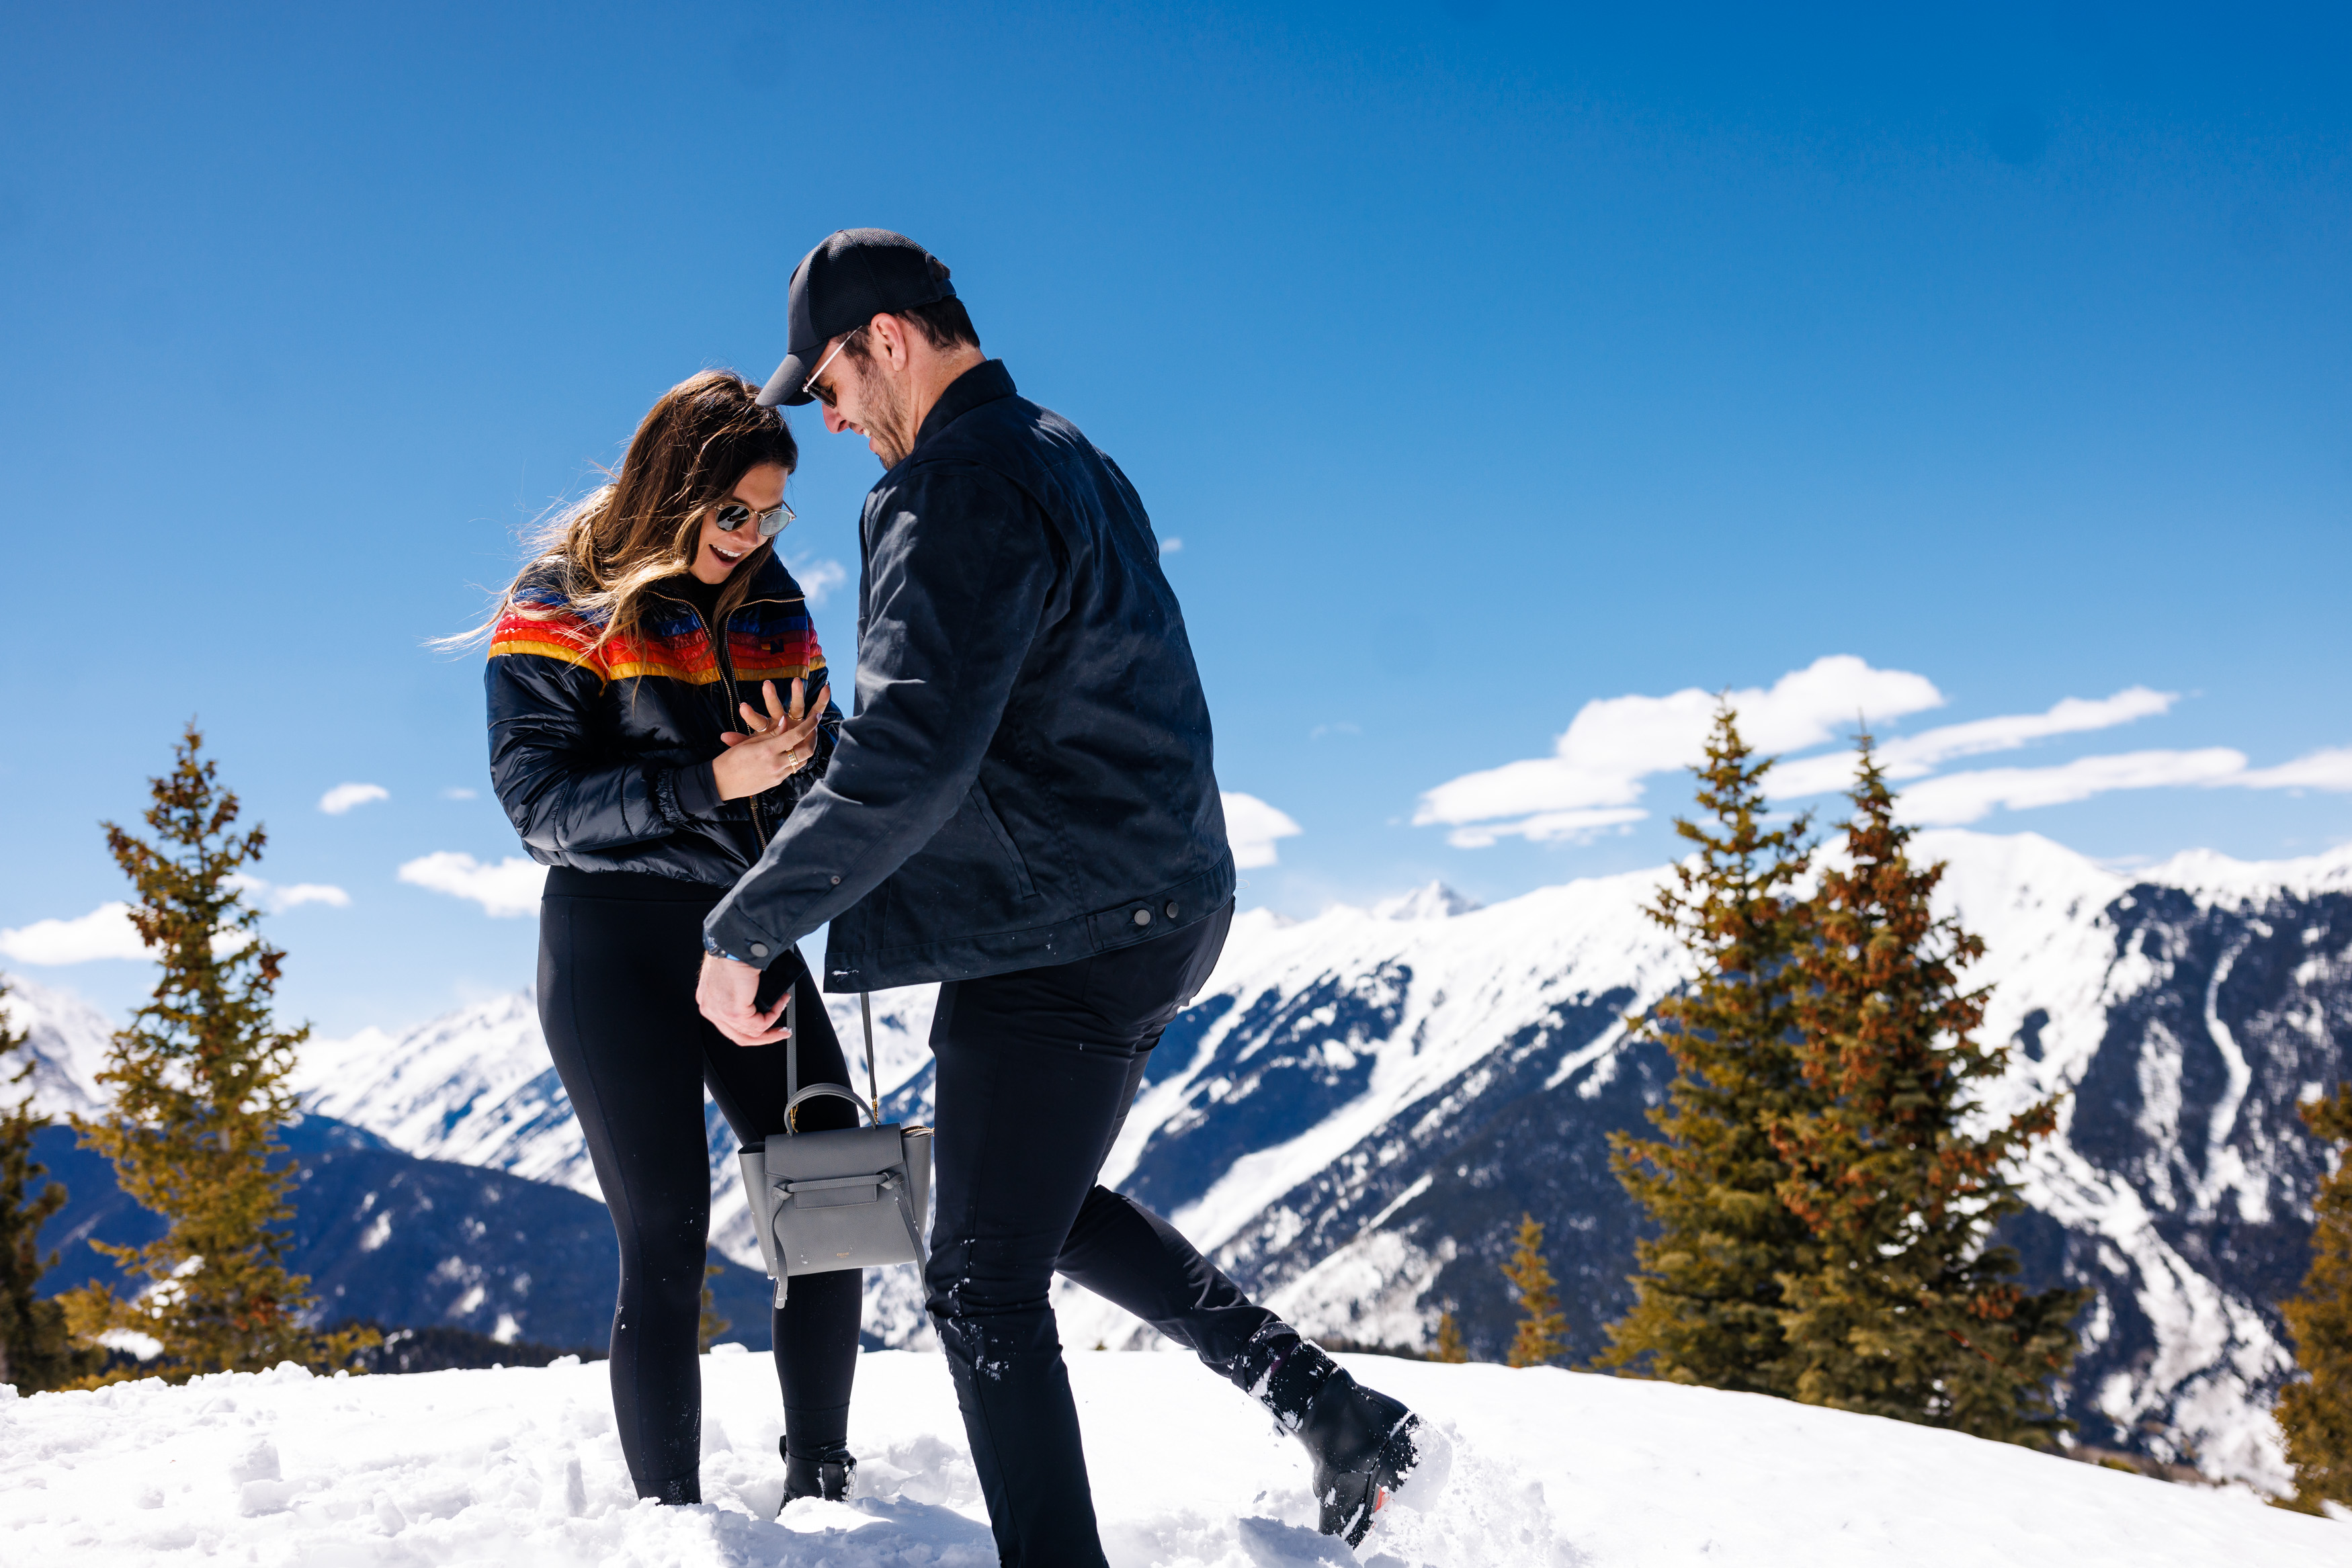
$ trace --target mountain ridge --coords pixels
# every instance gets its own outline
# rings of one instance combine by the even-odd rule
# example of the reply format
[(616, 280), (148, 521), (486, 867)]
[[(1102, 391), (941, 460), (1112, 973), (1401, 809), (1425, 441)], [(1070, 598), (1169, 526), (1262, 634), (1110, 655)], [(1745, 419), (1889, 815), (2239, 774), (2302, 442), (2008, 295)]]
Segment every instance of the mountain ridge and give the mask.
[[(1450, 1309), (1480, 1354), (1500, 1355), (1515, 1310), (1496, 1269), (1522, 1210), (1544, 1220), (1579, 1361), (1601, 1348), (1601, 1328), (1629, 1303), (1632, 1247), (1643, 1223), (1606, 1166), (1609, 1132), (1643, 1131), (1673, 1071), (1663, 1051), (1629, 1040), (1624, 1022), (1688, 979), (1687, 959), (1644, 913), (1664, 867), (1550, 886), (1482, 909), (1434, 884), (1368, 910), (1337, 905), (1307, 921), (1244, 911), (1212, 980), (1165, 1036), (1103, 1177), (1160, 1207), (1223, 1267), (1308, 1331), (1373, 1343), (1425, 1344)], [(2068, 1408), (2088, 1440), (2279, 1490), (2284, 1464), (2267, 1406), (2291, 1367), (2274, 1303), (2299, 1281), (2324, 1151), (2302, 1131), (2294, 1105), (2345, 1076), (2352, 1026), (2352, 846), (2301, 860), (2249, 864), (2199, 851), (2146, 869), (2106, 868), (2037, 835), (1919, 833), (1914, 858), (1948, 863), (1939, 902), (1988, 940), (1969, 981), (1993, 987), (1984, 1037), (2016, 1048), (1981, 1105), (1987, 1116), (2056, 1092), (2061, 1125), (2022, 1171), (2030, 1211), (2007, 1229), (2035, 1283), (2072, 1281), (2096, 1289)], [(407, 1148), (595, 1189), (524, 992), (409, 1030), (316, 1043), (301, 1071), (310, 1103)], [(929, 987), (874, 996), (886, 1119), (928, 1117)], [(715, 1247), (741, 1262), (757, 1263), (726, 1128), (710, 1119)], [(867, 1329), (884, 1343), (922, 1345), (929, 1337), (911, 1270), (870, 1276)], [(1142, 1347), (1150, 1333), (1066, 1284), (1055, 1291), (1067, 1343)], [(856, 1055), (856, 998), (827, 998), (836, 1028)]]

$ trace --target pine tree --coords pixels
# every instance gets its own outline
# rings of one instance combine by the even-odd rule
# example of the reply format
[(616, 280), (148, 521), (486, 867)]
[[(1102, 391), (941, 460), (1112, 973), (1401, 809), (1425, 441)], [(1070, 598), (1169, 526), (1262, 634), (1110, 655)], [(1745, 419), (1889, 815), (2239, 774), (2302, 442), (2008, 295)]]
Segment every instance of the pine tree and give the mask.
[(1431, 1359), (1438, 1363), (1457, 1364), (1468, 1363), (1470, 1357), (1464, 1337), (1453, 1312), (1448, 1310), (1442, 1312), (1438, 1326), (1437, 1343)]
[(1542, 1254), (1543, 1227), (1524, 1213), (1512, 1260), (1502, 1267), (1502, 1272), (1519, 1295), (1523, 1313), (1506, 1360), (1512, 1368), (1542, 1365), (1566, 1353), (1565, 1317), (1559, 1310), (1554, 1279)]
[(707, 1354), (720, 1333), (725, 1333), (731, 1325), (731, 1321), (719, 1315), (710, 1280), (721, 1273), (719, 1264), (706, 1262), (700, 1298), (700, 1307), (698, 1323), (698, 1354)]
[(1804, 818), (1768, 831), (1762, 782), (1772, 762), (1755, 759), (1727, 702), (1717, 708), (1696, 796), (1712, 823), (1676, 819), (1676, 832), (1697, 847), (1648, 914), (1680, 940), (1698, 974), (1690, 988), (1629, 1023), (1633, 1038), (1662, 1045), (1677, 1067), (1666, 1103), (1648, 1113), (1661, 1141), (1612, 1134), (1612, 1166), (1658, 1232), (1636, 1244), (1635, 1304), (1607, 1330), (1612, 1344), (1595, 1363), (1685, 1384), (1785, 1395), (1793, 1391), (1783, 1366), (1780, 1277), (1809, 1265), (1810, 1231), (1778, 1195), (1788, 1171), (1768, 1129), (1815, 1098), (1802, 1076), (1792, 984), (1794, 961), (1806, 940), (1806, 906), (1795, 890), (1810, 857)]
[(1828, 1103), (1777, 1119), (1774, 1136), (1790, 1168), (1780, 1195), (1811, 1228), (1822, 1251), (1817, 1265), (1788, 1276), (1781, 1318), (1800, 1401), (1963, 1430), (1985, 1437), (2047, 1446), (2064, 1421), (2052, 1409), (2053, 1384), (2066, 1374), (2078, 1344), (2070, 1324), (2090, 1292), (2056, 1289), (2030, 1296), (2012, 1280), (2020, 1267), (2013, 1250), (1984, 1245), (1991, 1226), (2022, 1208), (2011, 1170), (2025, 1148), (2054, 1127), (2054, 1103), (2045, 1100), (1977, 1130), (1969, 1086), (2002, 1073), (2007, 1051), (1978, 1042), (1988, 991), (1961, 988), (1960, 971), (1983, 955), (1982, 941), (1929, 908), (1945, 867), (1913, 868), (1905, 852), (1912, 832), (1894, 821), (1895, 799), (1864, 734), (1846, 842), (1849, 868), (1825, 871), (1812, 905), (1813, 941), (1801, 957), (1804, 1074)]
[(2307, 1377), (2283, 1391), (2275, 1412), (2298, 1488), (2289, 1506), (2316, 1514), (2323, 1500), (2352, 1507), (2352, 1082), (2330, 1098), (2304, 1105), (2301, 1113), (2314, 1134), (2337, 1145), (2336, 1169), (2323, 1183), (2315, 1201), (2313, 1258), (2298, 1297), (2283, 1304), (2299, 1365)]
[[(54, 1181), (35, 1183), (47, 1172), (33, 1156), (33, 1139), (49, 1122), (35, 1110), (31, 1091), (26, 1087), (18, 1101), (0, 1117), (0, 1383), (11, 1384), (22, 1394), (56, 1389), (95, 1374), (104, 1364), (103, 1349), (76, 1345), (69, 1335), (63, 1303), (37, 1296), (38, 1281), (58, 1260), (55, 1250), (42, 1257), (37, 1246), (40, 1228), (67, 1202), (67, 1187)], [(11, 1029), (0, 1014), (0, 1063), (21, 1050), (26, 1059), (5, 1081), (11, 1088), (27, 1084), (35, 1066), (26, 1032)], [(5, 982), (0, 982), (0, 998), (7, 993)]]
[(316, 1365), (341, 1364), (377, 1337), (368, 1331), (315, 1332), (302, 1321), (314, 1305), (303, 1279), (284, 1269), (292, 1169), (270, 1162), (285, 1151), (271, 1134), (297, 1108), (288, 1080), (307, 1030), (278, 1030), (269, 1006), (285, 954), (258, 938), (257, 912), (244, 903), (237, 873), (263, 852), (263, 831), (236, 834), (237, 799), (216, 787), (216, 765), (201, 756), (202, 738), (192, 722), (176, 750), (173, 771), (151, 781), (152, 803), (145, 815), (154, 843), (105, 823), (110, 849), (138, 891), (132, 923), (163, 971), (151, 1000), (112, 1040), (99, 1082), (111, 1092), (110, 1113), (98, 1121), (73, 1120), (83, 1143), (112, 1159), (121, 1190), (170, 1222), (165, 1235), (142, 1249), (92, 1243), (151, 1286), (129, 1300), (95, 1284), (64, 1297), (75, 1333), (88, 1340), (109, 1331), (135, 1331), (162, 1343), (161, 1358), (141, 1372), (176, 1380), (208, 1372), (264, 1369), (287, 1359)]

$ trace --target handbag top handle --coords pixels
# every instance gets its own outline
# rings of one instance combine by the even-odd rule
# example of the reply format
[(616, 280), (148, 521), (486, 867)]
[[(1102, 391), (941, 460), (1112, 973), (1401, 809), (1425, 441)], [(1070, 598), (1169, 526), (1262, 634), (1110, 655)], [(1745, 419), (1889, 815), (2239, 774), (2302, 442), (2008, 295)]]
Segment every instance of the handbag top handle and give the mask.
[(788, 1134), (795, 1131), (793, 1113), (804, 1099), (830, 1094), (848, 1100), (866, 1113), (868, 1125), (879, 1125), (879, 1099), (872, 1028), (869, 992), (859, 993), (866, 1059), (868, 1071), (869, 1098), (862, 1103), (846, 1085), (813, 1084), (804, 1092), (799, 1086), (797, 1066), (798, 1029), (797, 1024), (798, 983), (794, 984), (786, 998), (787, 1061), (787, 1104), (784, 1116), (784, 1129)]

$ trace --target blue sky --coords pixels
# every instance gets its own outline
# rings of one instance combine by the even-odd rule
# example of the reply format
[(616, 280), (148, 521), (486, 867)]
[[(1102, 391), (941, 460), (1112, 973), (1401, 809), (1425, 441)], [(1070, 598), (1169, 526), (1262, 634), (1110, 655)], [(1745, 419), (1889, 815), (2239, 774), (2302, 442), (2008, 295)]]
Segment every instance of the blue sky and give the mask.
[[(1912, 745), (1912, 788), (1948, 821), (2038, 832), (2119, 862), (2202, 846), (2252, 859), (2311, 853), (2352, 837), (2345, 585), (2352, 580), (2352, 112), (2342, 11), (1980, 8), (1926, 15), (1459, 4), (1398, 7), (782, 5), (19, 8), (0, 68), (0, 437), (10, 721), (0, 753), (0, 932), (83, 917), (123, 891), (94, 824), (131, 814), (191, 713), (272, 843), (263, 876), (321, 893), (277, 915), (289, 1010), (331, 1031), (408, 1022), (530, 977), (533, 925), (397, 875), (433, 854), (493, 865), (518, 848), (486, 790), (478, 662), (424, 646), (479, 613), (532, 516), (590, 483), (661, 389), (705, 365), (773, 368), (790, 265), (835, 226), (898, 227), (950, 261), (991, 352), (1118, 459), (1152, 508), (1212, 696), (1222, 779), (1295, 822), (1243, 895), (1299, 915), (1440, 877), (1483, 899), (1664, 858), (1694, 691), (1751, 690), (1780, 746), (1828, 757), (1854, 710)], [(872, 458), (805, 418), (788, 557), (849, 566)], [(135, 961), (35, 965), (20, 936), (9, 967), (119, 1007), (144, 988)], [(817, 612), (835, 659), (853, 656), (852, 592)], [(319, 802), (346, 782), (385, 793), (331, 815)]]

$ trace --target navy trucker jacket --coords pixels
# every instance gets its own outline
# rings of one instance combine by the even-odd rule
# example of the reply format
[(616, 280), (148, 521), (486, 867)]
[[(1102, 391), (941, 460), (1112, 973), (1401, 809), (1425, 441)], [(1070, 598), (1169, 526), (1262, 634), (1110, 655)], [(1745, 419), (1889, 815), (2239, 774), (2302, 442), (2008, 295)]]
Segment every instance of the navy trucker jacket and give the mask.
[(1060, 963), (1161, 936), (1212, 915), (1233, 896), (1236, 880), (1213, 769), (1210, 717), (1178, 602), (1159, 565), (1157, 542), (1140, 499), (1118, 468), (1066, 420), (1019, 396), (1003, 361), (989, 361), (953, 382), (924, 421), (912, 452), (873, 487), (864, 507), (856, 714), (845, 721), (824, 775), (705, 924), (709, 946), (761, 967), (803, 935), (830, 921), (824, 986), (835, 993), (971, 977)]

